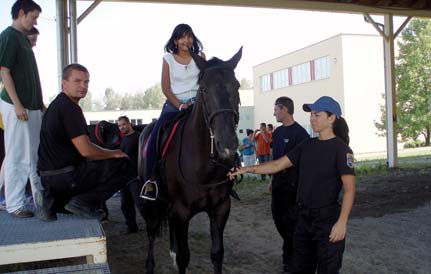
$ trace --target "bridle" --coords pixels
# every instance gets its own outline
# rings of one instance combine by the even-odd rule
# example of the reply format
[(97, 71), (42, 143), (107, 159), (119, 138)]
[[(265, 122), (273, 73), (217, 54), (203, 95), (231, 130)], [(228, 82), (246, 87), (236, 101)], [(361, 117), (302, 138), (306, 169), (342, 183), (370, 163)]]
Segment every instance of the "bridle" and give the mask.
[[(204, 96), (206, 89), (203, 85), (199, 84), (198, 93), (198, 99), (195, 104), (200, 102), (202, 107), (202, 111), (204, 118), (205, 123), (210, 135), (210, 160), (215, 166), (219, 166), (224, 168), (229, 171), (232, 167), (225, 164), (219, 161), (215, 155), (214, 150), (214, 145), (215, 139), (213, 130), (211, 126), (213, 119), (218, 115), (224, 113), (229, 113), (233, 115), (235, 120), (235, 124), (238, 125), (239, 117), (239, 112), (232, 109), (224, 108), (218, 109), (208, 114), (208, 109), (205, 103)], [(206, 69), (200, 74), (199, 79), (199, 83), (203, 77), (204, 73), (210, 70), (216, 69), (233, 70), (226, 66), (214, 66)], [(228, 176), (227, 178), (212, 184), (200, 185), (202, 187), (213, 187), (227, 183), (231, 181)], [(185, 178), (181, 168), (181, 161), (178, 159), (180, 173), (185, 181)], [(184, 125), (183, 123), (182, 129), (181, 136), (183, 135)], [(179, 155), (181, 155), (181, 146), (180, 151)]]
[[(216, 110), (208, 114), (208, 109), (205, 102), (204, 97), (204, 93), (206, 93), (206, 87), (200, 84), (198, 91), (198, 96), (200, 96), (198, 102), (200, 101), (202, 106), (204, 119), (206, 124), (206, 126), (209, 131), (211, 141), (210, 158), (215, 160), (214, 147), (214, 133), (212, 127), (211, 127), (214, 117), (220, 114), (225, 113), (231, 113), (234, 117), (236, 126), (238, 125), (239, 115), (238, 111), (231, 109), (224, 108)], [(233, 70), (226, 66), (214, 66), (204, 70), (199, 77), (199, 83), (206, 72), (211, 70), (218, 69), (229, 70)]]

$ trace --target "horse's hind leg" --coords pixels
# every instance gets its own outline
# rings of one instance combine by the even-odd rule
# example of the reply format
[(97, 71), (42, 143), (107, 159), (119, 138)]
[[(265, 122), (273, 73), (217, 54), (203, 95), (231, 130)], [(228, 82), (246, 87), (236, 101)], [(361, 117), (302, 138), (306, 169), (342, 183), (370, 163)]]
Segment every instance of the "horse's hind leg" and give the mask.
[(214, 268), (214, 274), (222, 274), (222, 268), (224, 253), (223, 238), (223, 234), (226, 223), (229, 216), (230, 210), (230, 201), (229, 199), (211, 212), (209, 213), (210, 221), (211, 238), (212, 242), (211, 253), (211, 258)]
[(174, 230), (177, 247), (176, 261), (178, 268), (178, 274), (186, 274), (186, 268), (188, 267), (190, 260), (190, 252), (188, 244), (188, 238), (189, 220), (185, 221), (175, 218), (170, 218), (170, 224), (171, 222), (170, 229)]

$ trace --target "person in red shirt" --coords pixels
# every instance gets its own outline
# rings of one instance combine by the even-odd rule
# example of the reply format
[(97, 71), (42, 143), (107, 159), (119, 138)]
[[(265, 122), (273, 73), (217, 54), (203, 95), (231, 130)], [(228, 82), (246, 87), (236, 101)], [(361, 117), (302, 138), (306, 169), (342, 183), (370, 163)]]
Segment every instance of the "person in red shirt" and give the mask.
[[(255, 130), (255, 136), (254, 138), (256, 142), (257, 146), (257, 156), (259, 163), (260, 164), (261, 164), (270, 160), (270, 145), (272, 141), (272, 133), (267, 130), (266, 123), (260, 123), (260, 129)], [(266, 179), (266, 175), (262, 174), (260, 179), (265, 180)]]

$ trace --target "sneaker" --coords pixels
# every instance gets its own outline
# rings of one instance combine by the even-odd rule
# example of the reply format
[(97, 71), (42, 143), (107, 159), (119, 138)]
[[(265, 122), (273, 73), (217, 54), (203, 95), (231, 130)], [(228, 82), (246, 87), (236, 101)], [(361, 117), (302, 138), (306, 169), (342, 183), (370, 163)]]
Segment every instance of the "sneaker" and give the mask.
[(92, 219), (97, 219), (99, 220), (103, 218), (102, 214), (95, 209), (89, 206), (82, 202), (75, 199), (72, 199), (66, 204), (64, 208), (75, 215), (83, 218)]
[(53, 198), (49, 196), (47, 192), (43, 191), (37, 191), (35, 194), (35, 198), (34, 202), (36, 207), (35, 212), (36, 217), (41, 220), (44, 221), (53, 221), (57, 220), (57, 218), (56, 213), (51, 210), (52, 206), (54, 202)]
[(158, 186), (156, 182), (156, 181), (151, 180), (146, 181), (143, 186), (141, 190), (140, 197), (147, 200), (154, 201), (157, 199), (158, 195)]
[(34, 214), (30, 211), (25, 208), (26, 207), (22, 207), (10, 213), (13, 216), (19, 218), (29, 218), (34, 216)]

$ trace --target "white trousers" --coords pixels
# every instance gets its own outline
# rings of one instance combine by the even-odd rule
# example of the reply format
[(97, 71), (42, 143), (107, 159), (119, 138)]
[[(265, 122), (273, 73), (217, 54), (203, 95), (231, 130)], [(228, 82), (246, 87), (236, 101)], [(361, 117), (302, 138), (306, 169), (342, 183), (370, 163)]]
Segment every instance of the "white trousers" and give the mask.
[(4, 161), (5, 181), (5, 191), (7, 211), (12, 212), (24, 206), (25, 204), (25, 189), (28, 178), (30, 179), (33, 195), (38, 190), (42, 189), (40, 178), (37, 173), (38, 148), (40, 139), (40, 133), (42, 118), (42, 111), (38, 110), (27, 110), (28, 120), (26, 121), (19, 120), (16, 115), (13, 105), (0, 100), (1, 104), (1, 109), (3, 121), (5, 128), (4, 137), (5, 135), (5, 157)]

